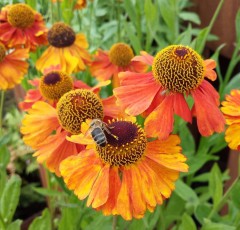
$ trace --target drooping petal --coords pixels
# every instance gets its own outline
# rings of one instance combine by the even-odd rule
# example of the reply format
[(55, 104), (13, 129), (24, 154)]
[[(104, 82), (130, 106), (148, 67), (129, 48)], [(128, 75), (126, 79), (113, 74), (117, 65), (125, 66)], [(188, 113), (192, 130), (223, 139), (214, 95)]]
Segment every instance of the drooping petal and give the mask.
[(122, 86), (118, 87), (113, 90), (114, 94), (117, 98), (117, 103), (124, 108), (126, 113), (130, 115), (138, 115), (144, 112), (150, 106), (153, 99), (160, 89), (160, 86), (155, 83), (157, 82), (154, 81), (151, 73), (146, 74), (127, 72), (123, 72), (119, 74)]
[(24, 135), (23, 139), (26, 144), (31, 146), (33, 149), (36, 148), (40, 144), (55, 130), (60, 126), (59, 122), (58, 122), (56, 110), (51, 106), (43, 101), (40, 101), (35, 103), (25, 116), (23, 120), (22, 121), (21, 133)]
[(182, 154), (181, 153), (181, 147), (179, 146), (180, 142), (180, 138), (176, 135), (170, 135), (167, 140), (164, 141), (156, 140), (148, 143), (147, 146), (146, 152), (147, 152), (146, 156), (157, 163), (167, 168), (179, 171), (186, 172), (188, 171), (188, 165), (184, 163), (186, 161), (186, 157)]
[(217, 79), (217, 75), (215, 71), (212, 69), (216, 68), (216, 62), (212, 59), (206, 59), (208, 60), (204, 60), (204, 64), (206, 69), (205, 76), (206, 77), (211, 80), (214, 81)]
[(151, 137), (157, 137), (162, 140), (166, 139), (172, 131), (173, 129), (173, 124), (174, 120), (173, 117), (174, 113), (173, 106), (174, 101), (172, 96), (167, 96), (157, 108), (151, 113), (149, 115), (146, 119), (144, 124), (145, 126), (145, 130), (148, 136)]
[(225, 135), (225, 139), (231, 149), (238, 150), (240, 150), (240, 124), (233, 124), (229, 126), (226, 131)]
[(216, 92), (214, 89), (212, 91), (206, 90), (206, 85), (208, 84), (201, 84), (199, 87), (192, 92), (192, 95), (194, 99), (194, 104), (193, 111), (196, 115), (198, 128), (201, 135), (205, 136), (209, 136), (213, 134), (213, 132), (223, 132), (224, 130), (225, 124), (225, 120), (220, 110), (216, 104), (215, 96)]
[(146, 52), (144, 51), (140, 51), (141, 56), (136, 56), (131, 60), (134, 61), (139, 61), (144, 63), (150, 66), (152, 66), (154, 58), (154, 57), (150, 55)]

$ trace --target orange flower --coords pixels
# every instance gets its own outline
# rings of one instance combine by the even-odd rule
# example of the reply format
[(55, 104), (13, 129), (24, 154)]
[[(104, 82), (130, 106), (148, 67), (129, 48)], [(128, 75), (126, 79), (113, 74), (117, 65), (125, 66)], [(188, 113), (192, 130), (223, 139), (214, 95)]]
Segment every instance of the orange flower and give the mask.
[(81, 123), (88, 119), (100, 118), (101, 119), (108, 117), (118, 117), (121, 111), (113, 108), (115, 107), (115, 99), (113, 96), (109, 98), (101, 100), (92, 90), (82, 89), (75, 89), (77, 90), (72, 90), (64, 94), (59, 101), (56, 108), (49, 104), (43, 101), (39, 101), (33, 104), (31, 108), (29, 109), (22, 122), (21, 132), (23, 135), (24, 142), (35, 150), (34, 156), (36, 156), (39, 163), (45, 162), (50, 171), (55, 172), (59, 177), (59, 165), (62, 160), (71, 155), (77, 154), (81, 150), (85, 148), (85, 146), (70, 142), (65, 138), (72, 134), (76, 134), (81, 132)]
[[(80, 10), (86, 7), (87, 3), (87, 1), (85, 0), (77, 0), (76, 5), (75, 3), (74, 9), (76, 9)], [(52, 0), (53, 3), (60, 2), (62, 2), (62, 0)]]
[[(152, 71), (144, 74), (131, 72), (124, 72), (119, 74), (121, 85), (119, 88), (114, 89), (114, 93), (117, 98), (117, 102), (125, 109), (126, 113), (133, 115), (143, 114), (148, 115), (145, 121), (145, 126), (147, 134), (154, 137), (158, 136), (159, 139), (166, 139), (173, 129), (174, 118), (174, 114), (176, 114), (188, 122), (192, 122), (192, 116), (195, 115), (197, 119), (197, 124), (201, 135), (206, 136), (212, 135), (213, 132), (223, 132), (225, 123), (224, 118), (218, 107), (219, 105), (219, 95), (209, 82), (203, 79), (205, 77), (214, 81), (217, 76), (213, 69), (216, 65), (215, 61), (210, 59), (203, 61), (199, 54), (189, 47), (178, 45), (171, 45), (160, 51), (154, 58), (145, 52), (141, 52), (142, 56), (136, 56), (133, 60), (141, 61), (152, 66)], [(190, 95), (194, 98), (194, 107), (190, 110), (185, 98)]]
[[(41, 78), (37, 78), (33, 80), (29, 80), (29, 82), (34, 88), (27, 91), (24, 101), (19, 103), (19, 106), (21, 110), (27, 111), (35, 102), (40, 101), (46, 101), (52, 105), (55, 105), (59, 98), (65, 93), (71, 90), (72, 89), (91, 89), (91, 87), (79, 80), (74, 80), (73, 82), (72, 77), (71, 77), (61, 70), (60, 66), (52, 66), (44, 70), (44, 74)], [(94, 92), (99, 89), (98, 86), (94, 88)]]
[(104, 51), (100, 49), (98, 51), (95, 56), (95, 60), (92, 63), (90, 70), (93, 76), (94, 76), (100, 81), (104, 81), (112, 78), (113, 76), (113, 83), (114, 87), (120, 86), (119, 85), (118, 73), (123, 71), (127, 71), (127, 70), (141, 73), (146, 71), (148, 67), (147, 66), (147, 65), (141, 62), (137, 61), (131, 61), (134, 56), (133, 52), (131, 48), (131, 47), (126, 44), (122, 43), (117, 43), (111, 47), (110, 51)]
[[(98, 210), (102, 210), (104, 215), (121, 215), (124, 219), (129, 220), (133, 218), (142, 218), (147, 210), (152, 212), (157, 204), (162, 204), (163, 200), (170, 197), (172, 191), (175, 188), (174, 183), (179, 177), (179, 172), (188, 172), (188, 167), (185, 163), (186, 157), (181, 154), (180, 140), (178, 136), (172, 135), (165, 141), (156, 140), (148, 143), (144, 130), (132, 121), (112, 120), (107, 126), (111, 134), (105, 133), (107, 140), (107, 144), (102, 147), (98, 145), (87, 150), (83, 150), (80, 154), (68, 157), (60, 165), (60, 171), (63, 178), (69, 189), (73, 190), (80, 200), (84, 199), (88, 196), (87, 206), (91, 206)], [(68, 138), (74, 142), (79, 139), (76, 135)]]
[(239, 140), (240, 132), (240, 90), (235, 89), (230, 92), (230, 95), (226, 95), (226, 101), (223, 101), (222, 104), (223, 107), (221, 109), (223, 113), (226, 120), (226, 125), (227, 123), (228, 127), (225, 133), (225, 139), (231, 149), (238, 150), (240, 150), (240, 138)]
[(22, 3), (17, 4), (9, 5), (1, 9), (0, 16), (0, 40), (7, 44), (10, 48), (23, 45), (27, 48), (29, 47), (32, 51), (36, 49), (36, 47), (40, 45), (47, 44), (46, 34), (47, 30), (44, 23), (42, 16), (31, 8), (31, 7), (27, 5)]
[(51, 65), (55, 66), (60, 64), (62, 71), (67, 72), (65, 73), (70, 74), (73, 72), (77, 72), (85, 69), (86, 65), (90, 64), (91, 59), (90, 55), (86, 49), (88, 48), (88, 44), (84, 34), (75, 34), (71, 27), (61, 22), (59, 22), (54, 24), (48, 32), (48, 41), (50, 46), (42, 55), (36, 62), (36, 68), (42, 72)]
[(24, 76), (27, 72), (28, 68), (28, 64), (25, 59), (29, 58), (29, 50), (27, 49), (15, 49), (11, 51), (7, 51), (4, 45), (0, 42), (0, 89), (5, 90), (12, 88), (16, 85), (20, 83)]

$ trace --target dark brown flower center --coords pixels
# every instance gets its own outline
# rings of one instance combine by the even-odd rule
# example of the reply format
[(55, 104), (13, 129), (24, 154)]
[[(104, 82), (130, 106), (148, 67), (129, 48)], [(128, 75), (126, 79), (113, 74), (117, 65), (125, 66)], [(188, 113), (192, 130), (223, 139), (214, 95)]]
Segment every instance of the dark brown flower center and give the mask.
[(138, 162), (144, 154), (146, 147), (147, 139), (144, 130), (139, 126), (129, 121), (112, 121), (107, 127), (112, 134), (105, 133), (107, 140), (107, 145), (103, 147), (97, 145), (97, 151), (100, 157), (105, 163), (109, 163), (112, 166), (124, 166), (132, 164)]
[(55, 23), (49, 31), (48, 34), (47, 39), (48, 37), (48, 42), (53, 46), (59, 48), (67, 47), (72, 45), (74, 43), (75, 39), (76, 38), (75, 33), (71, 27), (62, 22), (57, 22), (59, 23)]
[(46, 98), (52, 100), (58, 100), (66, 93), (73, 89), (73, 82), (72, 77), (61, 71), (52, 71), (54, 72), (50, 72), (42, 77), (40, 81), (40, 90), (42, 95)]

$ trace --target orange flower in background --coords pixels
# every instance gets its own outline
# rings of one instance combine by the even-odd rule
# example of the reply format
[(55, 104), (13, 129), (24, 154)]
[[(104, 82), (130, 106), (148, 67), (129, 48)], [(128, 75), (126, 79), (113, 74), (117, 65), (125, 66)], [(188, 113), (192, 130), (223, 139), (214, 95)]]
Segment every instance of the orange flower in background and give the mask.
[[(219, 108), (219, 96), (217, 92), (209, 82), (204, 80), (204, 76), (213, 81), (218, 77), (213, 69), (216, 65), (215, 61), (209, 59), (204, 61), (194, 50), (189, 47), (178, 45), (171, 45), (160, 51), (155, 58), (145, 52), (141, 52), (142, 56), (137, 56), (132, 60), (141, 61), (152, 66), (152, 71), (147, 73), (124, 72), (119, 74), (121, 86), (113, 90), (118, 102), (123, 107), (126, 113), (133, 115), (143, 114), (148, 115), (145, 121), (145, 128), (148, 135), (162, 139), (166, 139), (173, 129), (174, 118), (174, 114), (176, 114), (188, 122), (192, 122), (192, 115), (196, 116), (198, 128), (201, 135), (206, 136), (212, 135), (215, 132), (220, 132), (224, 131), (225, 120)], [(190, 110), (185, 98), (190, 95), (194, 98), (194, 107)]]
[(38, 162), (42, 163), (45, 162), (49, 170), (55, 173), (59, 176), (59, 165), (62, 160), (71, 155), (77, 154), (81, 150), (85, 148), (85, 146), (70, 142), (65, 138), (72, 134), (77, 134), (81, 132), (81, 123), (88, 119), (92, 119), (97, 118), (102, 119), (106, 117), (118, 117), (121, 113), (121, 109), (113, 109), (115, 107), (115, 99), (113, 96), (102, 100), (91, 90), (83, 89), (75, 89), (77, 90), (72, 90), (64, 94), (59, 101), (56, 108), (49, 104), (43, 101), (39, 101), (33, 104), (31, 109), (30, 108), (22, 121), (21, 133), (23, 134), (23, 139), (26, 144), (32, 147), (36, 151), (33, 155), (37, 157)]
[(76, 5), (75, 3), (74, 9), (81, 10), (85, 8), (86, 8), (87, 4), (87, 0), (77, 0)]
[(230, 92), (230, 95), (226, 95), (226, 100), (222, 102), (222, 106), (223, 106), (221, 109), (223, 113), (226, 120), (226, 123), (228, 126), (225, 133), (225, 139), (231, 149), (238, 150), (240, 150), (240, 138), (239, 140), (240, 132), (240, 90), (235, 89)]
[(17, 49), (9, 51), (7, 51), (4, 45), (0, 42), (0, 89), (3, 90), (11, 89), (11, 88), (15, 87), (15, 85), (19, 84), (28, 70), (28, 64), (25, 59), (29, 58), (29, 50), (27, 49)]
[(36, 68), (42, 72), (47, 68), (52, 65), (54, 66), (59, 65), (61, 66), (61, 70), (69, 74), (80, 71), (85, 70), (86, 66), (90, 64), (91, 60), (90, 55), (86, 49), (88, 48), (88, 43), (86, 39), (84, 34), (75, 34), (71, 27), (61, 22), (59, 22), (54, 24), (48, 32), (48, 41), (50, 45), (47, 49), (37, 61), (36, 64)]
[(17, 3), (19, 4), (8, 5), (2, 8), (0, 14), (0, 40), (4, 42), (10, 48), (18, 46), (18, 47), (24, 45), (25, 48), (30, 48), (33, 52), (37, 46), (47, 44), (46, 33), (47, 33), (47, 29), (43, 20), (42, 16), (31, 8), (31, 7), (27, 5), (22, 3)]
[(117, 43), (111, 47), (110, 51), (104, 51), (100, 49), (98, 51), (95, 56), (94, 60), (91, 65), (90, 70), (92, 75), (96, 77), (99, 81), (103, 81), (111, 79), (113, 76), (113, 83), (114, 87), (120, 86), (119, 85), (118, 73), (124, 71), (130, 71), (137, 72), (141, 73), (146, 71), (148, 67), (146, 64), (139, 61), (131, 61), (134, 56), (133, 50), (132, 50), (130, 46), (124, 43)]
[[(171, 193), (175, 189), (174, 182), (179, 178), (179, 172), (188, 172), (188, 167), (185, 163), (186, 157), (181, 154), (180, 140), (178, 136), (172, 135), (165, 141), (156, 140), (148, 143), (144, 130), (134, 122), (125, 120), (112, 120), (107, 124), (110, 134), (106, 132), (107, 144), (102, 147), (98, 145), (87, 150), (83, 150), (80, 154), (68, 157), (60, 165), (60, 171), (63, 178), (69, 189), (73, 190), (80, 200), (84, 200), (88, 196), (87, 205), (102, 211), (104, 215), (121, 215), (124, 219), (129, 220), (133, 218), (142, 218), (147, 210), (153, 212), (156, 204), (162, 204), (163, 200), (170, 197)], [(67, 139), (76, 142), (79, 138), (75, 135)]]

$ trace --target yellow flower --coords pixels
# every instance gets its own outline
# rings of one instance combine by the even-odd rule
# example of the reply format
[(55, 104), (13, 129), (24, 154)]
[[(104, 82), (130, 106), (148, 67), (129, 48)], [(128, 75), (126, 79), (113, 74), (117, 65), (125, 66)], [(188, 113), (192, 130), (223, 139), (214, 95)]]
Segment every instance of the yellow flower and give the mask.
[(86, 49), (88, 48), (88, 44), (84, 34), (75, 34), (71, 27), (61, 22), (59, 22), (54, 24), (48, 32), (48, 40), (50, 47), (44, 52), (40, 58), (36, 63), (36, 68), (42, 72), (51, 65), (55, 66), (60, 64), (61, 70), (67, 74), (71, 74), (72, 72), (76, 72), (84, 70), (91, 60), (90, 55)]

